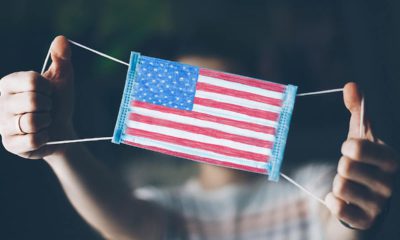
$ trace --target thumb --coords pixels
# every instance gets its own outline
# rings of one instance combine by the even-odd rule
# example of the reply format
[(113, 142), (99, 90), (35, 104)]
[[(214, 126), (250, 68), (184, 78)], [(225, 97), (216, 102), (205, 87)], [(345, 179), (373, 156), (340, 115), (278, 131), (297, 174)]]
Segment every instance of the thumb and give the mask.
[(52, 87), (53, 92), (52, 96), (54, 113), (53, 118), (53, 123), (62, 123), (71, 121), (72, 117), (73, 109), (73, 96), (74, 84), (73, 69), (71, 61), (71, 51), (69, 45), (68, 39), (63, 36), (57, 36), (53, 41), (50, 48), (51, 57), (52, 63), (47, 71), (43, 75), (50, 83)]
[(47, 78), (53, 82), (51, 83), (61, 83), (69, 78), (72, 74), (72, 65), (70, 60), (71, 58), (71, 51), (69, 45), (68, 39), (63, 36), (57, 36), (53, 41), (50, 48), (50, 52), (52, 63), (47, 72), (43, 75)]
[(349, 126), (348, 138), (359, 138), (361, 134), (360, 133), (360, 125), (362, 121), (365, 127), (364, 132), (366, 136), (372, 136), (371, 130), (369, 126), (369, 122), (364, 119), (361, 119), (362, 103), (363, 96), (356, 83), (350, 82), (345, 85), (343, 91), (344, 105), (345, 103), (346, 108), (350, 111), (351, 115)]

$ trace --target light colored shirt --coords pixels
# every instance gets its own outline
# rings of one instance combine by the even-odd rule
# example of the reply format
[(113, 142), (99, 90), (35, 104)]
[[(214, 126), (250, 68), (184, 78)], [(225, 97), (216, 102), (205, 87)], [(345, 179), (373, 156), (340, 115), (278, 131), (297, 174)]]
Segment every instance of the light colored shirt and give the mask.
[[(165, 189), (147, 187), (139, 189), (135, 192), (137, 197), (158, 203), (168, 210), (178, 215), (183, 220), (178, 227), (171, 220), (165, 233), (166, 239), (184, 239), (235, 240), (249, 239), (253, 240), (262, 239), (280, 240), (284, 239), (297, 240), (320, 240), (325, 238), (323, 223), (319, 212), (321, 204), (303, 193), (297, 188), (283, 179), (276, 183), (268, 181), (267, 178), (259, 178), (253, 182), (228, 185), (213, 191), (203, 189), (196, 179), (191, 179), (182, 186)], [(295, 179), (322, 199), (330, 190), (336, 168), (326, 165), (309, 165), (299, 170), (295, 175)], [(182, 231), (188, 232), (186, 236), (180, 235)]]

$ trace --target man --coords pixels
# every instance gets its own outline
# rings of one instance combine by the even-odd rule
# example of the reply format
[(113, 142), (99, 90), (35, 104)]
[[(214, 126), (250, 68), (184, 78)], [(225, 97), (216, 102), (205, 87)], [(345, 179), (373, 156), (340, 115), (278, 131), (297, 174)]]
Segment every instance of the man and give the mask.
[[(306, 226), (301, 222), (295, 226), (299, 233), (306, 231), (305, 235), (290, 235), (290, 229), (284, 228), (278, 236), (271, 226), (278, 228), (291, 220), (279, 214), (273, 215), (262, 214), (258, 216), (260, 223), (252, 224), (248, 223), (265, 200), (269, 201), (265, 208), (271, 210), (280, 204), (279, 199), (287, 199), (296, 194), (288, 191), (280, 195), (281, 189), (289, 187), (263, 182), (252, 183), (231, 172), (235, 170), (212, 167), (203, 167), (206, 174), (200, 175), (196, 183), (187, 185), (177, 192), (170, 191), (169, 195), (162, 191), (138, 191), (134, 198), (126, 186), (111, 175), (91, 154), (84, 146), (79, 144), (71, 145), (48, 146), (43, 145), (50, 140), (77, 138), (72, 124), (73, 102), (73, 69), (70, 61), (71, 55), (67, 39), (59, 35), (53, 42), (51, 48), (52, 65), (43, 76), (34, 72), (17, 72), (4, 77), (0, 82), (0, 131), (3, 143), (7, 150), (22, 157), (32, 159), (44, 159), (51, 167), (59, 179), (70, 201), (81, 215), (107, 239), (158, 239), (165, 238), (222, 239), (293, 238), (310, 239), (359, 239), (359, 230), (366, 230), (372, 227), (392, 195), (394, 178), (398, 168), (398, 157), (395, 151), (373, 136), (370, 125), (366, 121), (366, 139), (359, 139), (360, 112), (361, 96), (354, 83), (346, 84), (344, 91), (344, 101), (351, 114), (348, 138), (342, 145), (342, 156), (337, 166), (337, 173), (332, 182), (318, 181), (326, 185), (332, 185), (325, 199), (326, 206), (305, 203), (307, 211), (299, 211), (301, 204), (283, 206), (283, 210), (294, 206), (298, 219), (306, 219)], [(217, 199), (221, 192), (231, 197), (231, 202)], [(217, 171), (213, 178), (219, 180), (210, 182), (208, 178)], [(325, 172), (321, 171), (318, 175), (323, 176)], [(226, 233), (228, 237), (217, 235)], [(251, 229), (258, 225), (257, 231)], [(345, 227), (340, 221), (351, 227)], [(197, 209), (200, 205), (205, 209)], [(262, 230), (267, 231), (257, 235)]]

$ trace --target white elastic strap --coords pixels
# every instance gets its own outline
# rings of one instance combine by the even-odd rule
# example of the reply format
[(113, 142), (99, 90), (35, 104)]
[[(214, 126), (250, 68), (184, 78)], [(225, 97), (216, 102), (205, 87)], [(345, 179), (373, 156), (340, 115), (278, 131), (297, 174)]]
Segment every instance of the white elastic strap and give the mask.
[(62, 144), (73, 143), (86, 142), (99, 141), (103, 141), (110, 140), (113, 138), (111, 137), (99, 137), (95, 138), (91, 138), (79, 139), (70, 140), (54, 141), (46, 143), (46, 145), (55, 145)]
[(363, 96), (361, 101), (360, 118), (359, 135), (359, 136), (361, 139), (365, 138), (365, 130), (364, 121), (365, 107), (365, 103), (364, 96)]
[(322, 205), (326, 206), (325, 202), (320, 198), (318, 197), (314, 194), (302, 186), (294, 180), (283, 173), (281, 171), (280, 175), (289, 182), (300, 189), (302, 191), (307, 194), (315, 200), (322, 204)]
[(127, 66), (130, 64), (123, 61), (116, 58), (115, 58), (103, 53), (88, 47), (74, 41), (71, 40), (67, 40), (71, 43), (77, 46), (92, 52), (101, 56), (107, 58), (111, 60)]
[(42, 67), (41, 74), (42, 76), (45, 71), (50, 57), (51, 52), (49, 48), (49, 51), (48, 51), (43, 65)]
[(321, 91), (311, 92), (305, 93), (301, 93), (296, 95), (297, 97), (304, 96), (316, 95), (323, 94), (338, 92), (342, 92), (343, 90), (343, 88), (339, 88), (337, 89), (325, 90)]
[[(88, 142), (93, 141), (103, 141), (112, 139), (112, 137), (97, 137), (93, 138), (77, 139), (72, 140), (68, 140), (58, 141), (49, 142), (45, 145), (67, 144), (70, 143)], [(123, 61), (113, 57), (106, 54), (93, 49), (76, 42), (71, 40), (67, 40), (74, 45), (82, 48), (98, 55), (124, 65), (129, 66), (129, 63), (127, 63)], [(336, 92), (343, 91), (343, 89), (334, 89), (330, 90), (327, 90), (314, 92), (304, 93), (297, 94), (297, 96), (303, 96), (314, 95), (330, 93)], [(43, 63), (42, 74), (43, 74), (45, 70), (49, 60), (51, 51), (49, 50), (46, 57), (44, 64)]]
[[(113, 138), (111, 137), (94, 137), (96, 138), (92, 138), (76, 139), (70, 140), (52, 141), (45, 144), (46, 145), (50, 145), (67, 144), (84, 142), (103, 141), (111, 140)], [(74, 45), (82, 48), (101, 56), (116, 62), (124, 65), (129, 66), (129, 64), (123, 61), (103, 53), (83, 45), (74, 41), (70, 40), (68, 40), (70, 43)], [(41, 73), (42, 75), (45, 71), (49, 61), (51, 53), (51, 46), (50, 48), (45, 59), (42, 69)]]

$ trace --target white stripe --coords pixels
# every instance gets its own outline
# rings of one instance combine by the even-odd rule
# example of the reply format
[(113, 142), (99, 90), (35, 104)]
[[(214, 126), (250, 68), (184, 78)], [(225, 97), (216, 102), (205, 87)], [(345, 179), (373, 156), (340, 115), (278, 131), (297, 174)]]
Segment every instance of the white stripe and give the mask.
[(198, 134), (190, 132), (167, 127), (154, 125), (140, 122), (137, 122), (129, 120), (126, 125), (130, 128), (152, 132), (166, 135), (179, 138), (190, 140), (202, 143), (213, 144), (218, 146), (222, 146), (249, 152), (270, 156), (271, 150), (267, 148), (259, 147), (247, 144), (237, 142), (225, 139), (221, 139), (213, 137), (206, 135)]
[(283, 94), (279, 92), (268, 90), (239, 83), (232, 82), (216, 78), (200, 75), (199, 74), (198, 82), (201, 82), (211, 84), (217, 86), (231, 89), (241, 91), (247, 92), (277, 99), (281, 99), (283, 98)]
[(216, 93), (199, 90), (197, 90), (195, 95), (195, 99), (196, 97), (203, 98), (213, 100), (220, 102), (232, 104), (244, 107), (266, 111), (278, 113), (281, 111), (281, 107), (254, 101), (243, 98), (240, 98), (223, 94)]
[(248, 115), (235, 112), (226, 110), (209, 107), (196, 104), (194, 104), (193, 107), (193, 111), (209, 114), (215, 116), (227, 118), (235, 120), (239, 120), (247, 122), (254, 123), (266, 126), (268, 126), (276, 128), (277, 124), (277, 122), (261, 118), (248, 116)]
[(215, 153), (210, 151), (187, 147), (171, 143), (164, 142), (141, 137), (135, 137), (126, 135), (123, 136), (124, 140), (135, 143), (152, 147), (155, 147), (182, 153), (213, 159), (218, 161), (222, 161), (252, 167), (262, 169), (266, 169), (267, 163), (263, 162), (260, 162), (243, 158), (227, 156), (222, 154)]
[[(154, 110), (138, 107), (131, 107), (130, 110), (131, 113), (135, 113), (151, 117), (172, 121), (179, 123), (197, 126), (200, 127), (219, 130), (224, 132), (231, 133), (253, 138), (270, 141), (274, 141), (275, 139), (274, 135), (265, 133), (258, 132), (250, 130), (232, 126), (210, 121), (203, 120), (171, 113), (166, 113)], [(265, 124), (262, 126), (271, 126)]]

